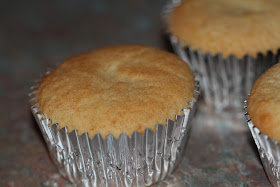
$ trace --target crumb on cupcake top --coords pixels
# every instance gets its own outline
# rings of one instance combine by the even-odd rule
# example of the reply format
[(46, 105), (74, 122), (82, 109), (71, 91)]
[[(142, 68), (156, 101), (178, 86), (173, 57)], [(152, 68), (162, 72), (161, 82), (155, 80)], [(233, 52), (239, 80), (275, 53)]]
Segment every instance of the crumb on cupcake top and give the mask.
[(200, 49), (204, 53), (210, 51), (213, 55), (221, 52), (225, 58), (226, 57), (232, 54), (240, 58), (247, 54), (255, 57), (258, 52), (265, 53), (269, 50), (276, 52), (280, 46), (280, 36), (279, 32), (280, 28), (280, 1), (278, 0), (193, 0), (185, 0), (168, 15), (167, 22), (169, 32), (175, 35), (187, 45), (191, 45), (195, 49)]
[(248, 112), (253, 123), (260, 131), (260, 132), (277, 141), (280, 142), (280, 62), (266, 71), (254, 84), (247, 102)]
[(90, 138), (99, 132), (104, 138), (111, 132), (117, 139), (123, 131), (130, 136), (135, 130), (143, 134), (146, 127), (155, 130), (155, 124), (166, 125), (166, 119), (175, 119), (175, 115), (181, 113), (181, 109), (187, 108), (187, 102), (193, 101), (194, 77), (188, 65), (172, 54), (161, 50), (150, 47), (138, 45), (124, 45), (103, 48), (79, 55), (68, 59), (44, 77), (38, 86), (36, 100), (42, 112), (61, 128), (67, 126), (69, 132), (77, 128), (79, 135), (88, 131)]

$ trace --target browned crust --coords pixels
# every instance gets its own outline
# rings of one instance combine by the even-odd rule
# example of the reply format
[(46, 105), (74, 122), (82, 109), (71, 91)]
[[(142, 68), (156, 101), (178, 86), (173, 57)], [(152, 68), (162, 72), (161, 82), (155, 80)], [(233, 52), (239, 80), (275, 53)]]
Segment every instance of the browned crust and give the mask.
[(262, 133), (275, 140), (280, 142), (280, 83), (280, 63), (278, 63), (265, 72), (259, 79), (255, 82), (250, 94), (247, 105), (248, 107), (248, 112), (253, 123)]
[(100, 133), (104, 137), (111, 132), (116, 138), (123, 132), (131, 135), (136, 130), (143, 134), (146, 127), (155, 130), (155, 124), (165, 124), (166, 118), (174, 119), (175, 114), (180, 114), (181, 109), (186, 108), (186, 103), (193, 100), (194, 78), (192, 73), (188, 66), (175, 55), (150, 47), (135, 45), (124, 45), (103, 48), (68, 59), (50, 73), (43, 78), (38, 87), (37, 97), (37, 101), (42, 112), (51, 119), (53, 123), (58, 123), (60, 128), (66, 126), (71, 131), (77, 128), (79, 135), (87, 131), (92, 138), (96, 133)]
[(180, 6), (174, 9), (167, 18), (168, 27), (169, 31), (176, 36), (187, 45), (191, 45), (195, 49), (200, 49), (204, 53), (209, 51), (213, 54), (222, 53), (225, 57), (232, 54), (240, 58), (246, 55), (256, 56), (258, 52), (265, 53), (269, 50), (276, 52), (280, 46), (280, 34), (279, 36), (280, 24), (279, 20), (280, 18), (280, 1), (276, 0), (193, 0), (184, 0)]

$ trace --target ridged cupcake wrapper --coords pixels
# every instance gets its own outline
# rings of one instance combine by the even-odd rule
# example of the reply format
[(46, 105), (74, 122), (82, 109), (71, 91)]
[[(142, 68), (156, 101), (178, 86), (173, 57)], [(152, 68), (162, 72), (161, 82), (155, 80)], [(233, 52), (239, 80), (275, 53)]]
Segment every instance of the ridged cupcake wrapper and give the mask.
[(258, 151), (266, 173), (270, 181), (273, 186), (280, 186), (280, 145), (275, 141), (271, 139), (266, 135), (261, 133), (259, 129), (253, 124), (247, 111), (247, 105), (245, 100), (245, 116), (247, 120), (248, 125), (256, 145), (258, 149)]
[(201, 93), (204, 97), (206, 103), (216, 107), (215, 108), (219, 110), (229, 107), (238, 109), (242, 109), (242, 103), (246, 98), (256, 79), (266, 70), (278, 62), (280, 54), (279, 50), (276, 55), (269, 51), (266, 55), (259, 53), (256, 58), (247, 55), (240, 59), (232, 55), (225, 58), (219, 53), (213, 57), (210, 53), (202, 54), (200, 50), (193, 50), (191, 46), (185, 47), (183, 42), (178, 41), (177, 36), (170, 36), (170, 40), (176, 54), (188, 64), (191, 68), (200, 82), (201, 82)]
[(147, 128), (143, 136), (135, 131), (131, 138), (123, 132), (117, 140), (111, 133), (104, 140), (99, 133), (91, 139), (86, 132), (78, 137), (77, 130), (68, 133), (67, 126), (58, 130), (58, 124), (51, 124), (51, 119), (46, 119), (35, 101), (35, 91), (30, 94), (32, 107), (31, 108), (33, 114), (40, 128), (49, 150), (50, 154), (57, 166), (62, 176), (78, 186), (141, 186), (150, 185), (163, 179), (171, 172), (172, 172), (182, 156), (188, 135), (192, 116), (196, 107), (196, 101), (199, 96), (199, 86), (197, 81), (194, 92), (194, 98), (195, 102), (188, 102), (189, 109), (183, 109), (184, 116), (176, 115), (176, 121), (167, 119), (167, 126), (157, 124), (155, 132)]
[(164, 7), (162, 15), (165, 31), (168, 35), (172, 46), (176, 54), (189, 65), (199, 81), (201, 85), (201, 94), (207, 104), (212, 106), (219, 110), (226, 108), (234, 108), (242, 111), (243, 106), (242, 104), (250, 90), (255, 80), (266, 70), (274, 64), (278, 62), (280, 54), (280, 49), (275, 55), (271, 52), (267, 52), (267, 54), (263, 54), (259, 53), (256, 58), (247, 55), (240, 59), (233, 55), (227, 57), (223, 57), (221, 52), (216, 55), (213, 55), (209, 52), (204, 54), (199, 50), (194, 50), (191, 45), (186, 46), (183, 41), (180, 41), (177, 36), (173, 35), (168, 28), (167, 23), (167, 17), (173, 9), (181, 4), (182, 0), (172, 0)]

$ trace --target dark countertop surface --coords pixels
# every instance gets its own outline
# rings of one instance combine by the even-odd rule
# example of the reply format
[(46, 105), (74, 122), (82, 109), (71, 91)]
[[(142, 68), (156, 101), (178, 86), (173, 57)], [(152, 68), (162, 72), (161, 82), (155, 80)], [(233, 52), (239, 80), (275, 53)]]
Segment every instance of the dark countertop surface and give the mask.
[[(27, 94), (31, 85), (50, 67), (54, 66), (68, 57), (103, 46), (113, 44), (136, 43), (154, 46), (169, 51), (173, 51), (163, 34), (160, 17), (160, 13), (166, 1), (162, 0), (121, 0), (117, 1), (109, 0), (87, 0), (79, 1), (69, 0), (64, 2), (60, 1), (11, 1), (5, 0), (0, 2), (0, 117), (1, 121), (0, 136), (0, 186), (71, 186), (68, 182), (59, 176), (55, 167), (52, 163), (48, 154), (47, 149), (36, 123), (29, 109)], [(270, 184), (265, 174), (252, 138), (243, 115), (235, 115), (225, 112), (218, 114), (214, 113), (201, 102), (193, 121), (192, 133), (182, 161), (177, 170), (164, 181), (153, 186), (270, 186)]]

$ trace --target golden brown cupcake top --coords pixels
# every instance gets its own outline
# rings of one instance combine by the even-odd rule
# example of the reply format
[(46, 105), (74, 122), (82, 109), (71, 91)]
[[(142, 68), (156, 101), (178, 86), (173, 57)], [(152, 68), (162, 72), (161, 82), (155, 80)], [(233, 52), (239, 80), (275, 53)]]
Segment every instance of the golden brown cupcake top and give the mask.
[(247, 105), (249, 114), (252, 121), (255, 126), (264, 134), (280, 143), (280, 62), (269, 69), (255, 82), (250, 94)]
[(185, 0), (169, 14), (167, 21), (169, 32), (176, 36), (187, 45), (191, 45), (195, 49), (200, 49), (204, 53), (209, 51), (213, 54), (222, 53), (224, 57), (232, 54), (240, 58), (247, 54), (255, 57), (258, 52), (266, 53), (269, 49), (275, 52), (280, 46), (280, 36), (279, 32), (280, 28), (280, 10), (280, 0), (194, 0)]
[(58, 123), (60, 129), (66, 125), (70, 131), (77, 129), (79, 135), (87, 131), (92, 138), (98, 132), (104, 137), (110, 133), (117, 137), (123, 132), (131, 136), (135, 130), (143, 134), (146, 127), (155, 130), (155, 124), (166, 125), (166, 119), (174, 119), (176, 114), (180, 114), (181, 110), (187, 107), (187, 102), (193, 101), (194, 77), (188, 65), (186, 64), (173, 54), (150, 47), (137, 45), (123, 45), (103, 48), (73, 57), (68, 59), (43, 78), (38, 87), (37, 92), (36, 99), (41, 110), (54, 123)]

